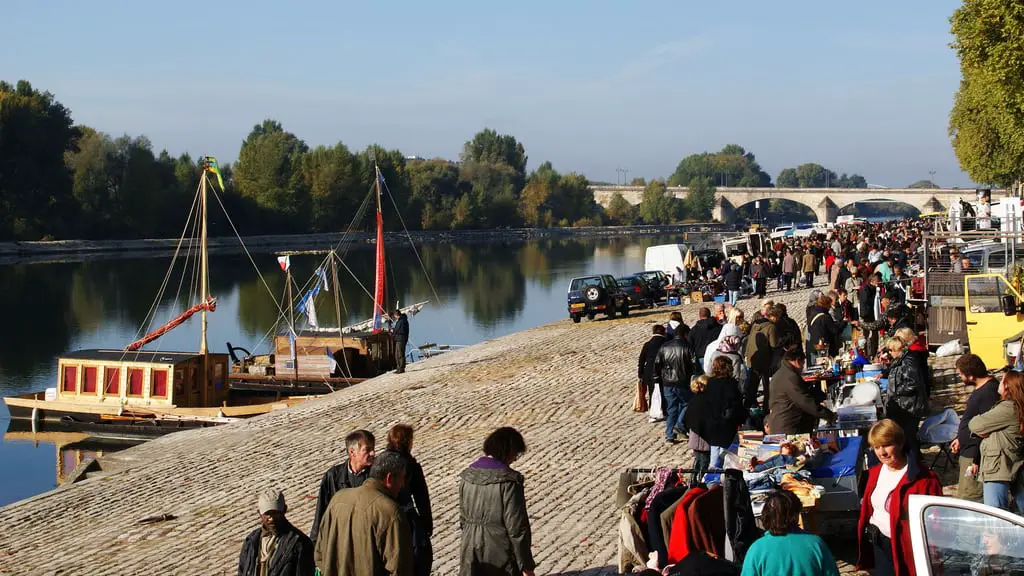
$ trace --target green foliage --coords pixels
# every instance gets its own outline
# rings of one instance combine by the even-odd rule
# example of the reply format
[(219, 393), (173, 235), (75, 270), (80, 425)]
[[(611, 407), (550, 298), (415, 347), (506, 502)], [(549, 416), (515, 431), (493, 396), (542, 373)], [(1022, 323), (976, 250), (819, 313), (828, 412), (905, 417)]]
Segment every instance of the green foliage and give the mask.
[(681, 219), (680, 203), (668, 190), (664, 180), (658, 179), (648, 183), (644, 190), (639, 208), (639, 214), (645, 224), (666, 224)]
[(1012, 0), (965, 0), (951, 18), (951, 31), (955, 38), (952, 46), (960, 59), (962, 79), (950, 116), (949, 133), (961, 167), (976, 181), (1008, 186), (1017, 185), (1024, 174), (1024, 13), (1019, 2)]
[(560, 225), (576, 224), (581, 221), (593, 221), (600, 217), (600, 212), (586, 178), (575, 173), (561, 175), (555, 171), (549, 162), (545, 162), (531, 175), (519, 198), (519, 210), (523, 220), (528, 225), (538, 227), (549, 227), (556, 223)]
[(308, 218), (309, 199), (308, 188), (302, 186), (300, 170), (303, 155), (307, 150), (305, 143), (291, 133), (284, 131), (280, 123), (266, 119), (261, 125), (256, 125), (243, 143), (234, 170), (234, 178), (242, 196), (254, 201), (257, 206), (280, 215), (286, 220), (298, 225), (303, 225)]
[(302, 186), (301, 196), (308, 198), (310, 203), (309, 222), (309, 230), (316, 232), (328, 232), (337, 230), (340, 216), (355, 213), (363, 199), (362, 164), (357, 157), (350, 152), (345, 145), (340, 142), (332, 147), (319, 146), (301, 157), (298, 179)]
[(621, 225), (633, 225), (639, 217), (638, 207), (631, 205), (620, 193), (615, 192), (609, 200), (609, 204), (606, 210), (606, 213), (612, 224)]
[(741, 146), (730, 144), (717, 153), (709, 153), (693, 154), (682, 159), (669, 180), (669, 185), (678, 186), (685, 186), (695, 178), (707, 178), (714, 184), (737, 187), (764, 187), (771, 186), (770, 176), (762, 170), (753, 153), (746, 152)]
[(72, 177), (64, 162), (65, 154), (75, 149), (79, 133), (74, 127), (69, 111), (48, 92), (39, 92), (23, 79), (15, 87), (0, 81), (0, 238), (38, 239), (48, 235), (61, 235), (71, 229), (74, 222), (76, 203), (72, 194)]
[(715, 199), (715, 188), (710, 178), (695, 178), (689, 183), (687, 196), (684, 201), (686, 218), (699, 221), (710, 221)]
[(918, 180), (908, 186), (908, 188), (915, 189), (937, 189), (940, 187), (930, 180)]
[(635, 177), (631, 180), (630, 185), (633, 186), (646, 186), (647, 183), (644, 177)]
[(786, 168), (780, 172), (776, 180), (776, 186), (782, 188), (794, 188), (799, 187), (799, 181), (797, 177), (796, 169), (792, 168)]
[(844, 173), (840, 176), (834, 172), (816, 163), (807, 163), (794, 168), (783, 169), (779, 174), (776, 181), (777, 188), (819, 188), (823, 187), (842, 188), (867, 188), (867, 181), (863, 176), (856, 174), (848, 175)]

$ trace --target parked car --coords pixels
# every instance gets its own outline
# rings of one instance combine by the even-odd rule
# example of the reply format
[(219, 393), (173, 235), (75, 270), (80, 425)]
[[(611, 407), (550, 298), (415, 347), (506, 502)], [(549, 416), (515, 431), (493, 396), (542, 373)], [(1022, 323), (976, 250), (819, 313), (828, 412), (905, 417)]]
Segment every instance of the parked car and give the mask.
[(570, 281), (567, 298), (569, 316), (575, 323), (579, 323), (584, 316), (592, 321), (597, 313), (604, 313), (610, 318), (615, 318), (616, 314), (620, 313), (624, 316), (628, 315), (629, 309), (629, 301), (627, 295), (620, 288), (613, 276), (606, 274), (574, 278)]
[(616, 281), (620, 289), (625, 292), (630, 306), (637, 306), (641, 308), (650, 308), (654, 306), (654, 298), (652, 289), (646, 280), (638, 276), (634, 275), (632, 276), (616, 278)]
[(1024, 518), (1011, 512), (982, 504), (950, 497), (911, 495), (908, 502), (912, 553), (916, 572), (919, 576), (961, 574), (1024, 574)]
[(659, 270), (649, 271), (634, 273), (633, 275), (641, 278), (647, 282), (652, 297), (655, 302), (662, 300), (666, 297), (666, 288), (671, 282), (671, 278), (663, 272)]

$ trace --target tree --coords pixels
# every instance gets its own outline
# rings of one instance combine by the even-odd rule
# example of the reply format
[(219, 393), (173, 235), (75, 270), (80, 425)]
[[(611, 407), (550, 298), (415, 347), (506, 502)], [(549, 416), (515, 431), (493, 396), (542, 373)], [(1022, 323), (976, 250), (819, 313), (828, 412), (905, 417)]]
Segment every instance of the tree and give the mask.
[(766, 187), (771, 185), (770, 176), (762, 170), (753, 153), (746, 152), (741, 146), (731, 144), (726, 146), (719, 152), (714, 154), (705, 152), (688, 156), (681, 160), (669, 181), (670, 185), (685, 186), (695, 178), (709, 178), (712, 182), (725, 186), (750, 187)]
[(688, 218), (699, 221), (710, 221), (715, 199), (715, 188), (710, 178), (695, 178), (689, 183), (688, 192), (685, 202), (685, 213)]
[(461, 157), (462, 163), (475, 163), (502, 164), (511, 168), (519, 178), (518, 188), (522, 187), (525, 180), (527, 158), (523, 145), (510, 135), (502, 135), (491, 129), (484, 129), (476, 134), (473, 139), (465, 143)]
[(460, 180), (458, 165), (445, 159), (438, 158), (430, 160), (417, 160), (408, 163), (406, 169), (409, 176), (413, 202), (421, 207), (421, 225), (423, 229), (447, 229), (451, 227), (454, 206), (468, 189)]
[(951, 31), (955, 38), (952, 46), (960, 59), (962, 79), (950, 116), (949, 134), (961, 167), (976, 181), (1005, 186), (1018, 186), (1024, 174), (1024, 34), (1024, 12), (1014, 0), (965, 0), (951, 17)]
[(800, 187), (795, 168), (786, 168), (780, 172), (776, 180), (776, 186), (782, 188), (793, 188)]
[(355, 213), (365, 194), (365, 189), (362, 185), (364, 179), (360, 173), (361, 164), (343, 143), (328, 147), (322, 145), (302, 155), (298, 177), (303, 187), (302, 196), (308, 197), (310, 206), (309, 221), (309, 230), (316, 232), (327, 232), (341, 230), (348, 224), (342, 217)]
[(523, 147), (513, 136), (499, 134), (491, 129), (485, 129), (475, 135), (473, 139), (465, 143), (461, 156), (460, 176), (472, 191), (471, 200), (477, 225), (494, 227), (519, 225), (519, 195), (525, 184), (527, 156)]
[(858, 174), (854, 174), (848, 175), (844, 172), (835, 182), (831, 184), (832, 187), (845, 188), (867, 188), (868, 184), (865, 178)]
[(56, 235), (71, 230), (76, 206), (72, 193), (72, 176), (65, 162), (65, 154), (75, 150), (79, 134), (73, 125), (70, 112), (49, 93), (36, 91), (29, 82), (22, 80), (14, 86), (0, 81), (0, 238), (38, 239), (46, 235)]
[(633, 186), (646, 186), (646, 182), (645, 178), (641, 177), (635, 177), (631, 180), (630, 185)]
[(266, 120), (260, 125), (256, 125), (244, 141), (234, 168), (234, 178), (240, 192), (243, 196), (253, 200), (258, 207), (277, 213), (296, 225), (306, 220), (309, 199), (301, 183), (300, 171), (302, 156), (307, 150), (306, 144), (292, 133), (285, 132), (279, 122)]
[(939, 189), (940, 187), (930, 180), (919, 180), (907, 186), (908, 188), (915, 189)]
[(640, 215), (645, 224), (665, 224), (670, 222), (676, 217), (675, 198), (668, 191), (664, 180), (657, 179), (651, 181), (645, 188), (639, 208)]
[(608, 216), (614, 224), (623, 225), (633, 225), (638, 215), (636, 207), (630, 204), (619, 192), (615, 192), (611, 197), (606, 212)]

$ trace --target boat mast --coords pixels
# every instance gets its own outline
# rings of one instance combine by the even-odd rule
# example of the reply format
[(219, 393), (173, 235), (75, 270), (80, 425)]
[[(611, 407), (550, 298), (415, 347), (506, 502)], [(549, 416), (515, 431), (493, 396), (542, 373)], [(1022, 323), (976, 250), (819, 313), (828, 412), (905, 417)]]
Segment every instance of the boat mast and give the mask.
[(330, 255), (332, 277), (334, 288), (334, 302), (340, 340), (342, 358), (345, 363), (345, 368), (346, 376), (351, 376), (351, 372), (348, 367), (347, 363), (347, 359), (345, 355), (345, 347), (343, 326), (341, 314), (340, 301), (340, 292), (341, 288), (338, 282), (338, 278), (336, 260), (336, 254), (334, 250), (331, 250)]
[(386, 313), (385, 304), (385, 265), (383, 225), (381, 206), (381, 185), (382, 175), (375, 161), (375, 180), (377, 200), (376, 228), (376, 252), (375, 275), (374, 306), (374, 321), (373, 332), (377, 333), (382, 329)]
[[(204, 157), (203, 167), (200, 186), (201, 190), (201, 263), (200, 267), (201, 279), (201, 302), (205, 302), (209, 296), (208, 261), (207, 198), (207, 171), (209, 167), (209, 157)], [(203, 406), (209, 406), (208, 389), (209, 368), (208, 357), (208, 341), (207, 334), (208, 324), (206, 306), (201, 311), (201, 338), (200, 349), (202, 373), (201, 380), (201, 400)]]
[(290, 338), (293, 343), (291, 347), (292, 360), (295, 380), (298, 381), (297, 345), (298, 346), (297, 340), (298, 336), (294, 328), (295, 324), (294, 319), (294, 306), (292, 290), (292, 284), (290, 262), (286, 270), (287, 299), (289, 312), (289, 324)]

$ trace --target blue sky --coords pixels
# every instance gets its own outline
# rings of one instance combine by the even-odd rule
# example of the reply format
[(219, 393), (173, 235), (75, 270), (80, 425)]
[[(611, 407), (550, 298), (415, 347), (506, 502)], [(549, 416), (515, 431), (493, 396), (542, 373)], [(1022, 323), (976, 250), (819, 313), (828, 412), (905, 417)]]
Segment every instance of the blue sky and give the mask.
[(683, 156), (737, 142), (753, 153), (774, 179), (782, 168), (815, 161), (837, 171), (862, 173), (871, 183), (899, 187), (935, 173), (935, 180), (946, 187), (971, 185), (959, 168), (947, 136), (948, 115), (959, 80), (958, 62), (951, 48), (948, 18), (960, 3), (952, 0), (865, 0), (850, 2), (736, 0), (732, 2), (571, 0), (500, 3), (460, 0), (433, 2), (274, 2), (258, 0), (173, 4), (168, 3), (5, 0), (0, 18), (0, 79), (28, 79), (38, 88), (51, 91), (72, 110), (76, 121), (112, 134), (146, 134), (157, 149), (213, 155), (232, 162), (246, 133), (263, 118), (274, 118), (311, 145), (341, 142), (356, 150), (376, 142), (411, 155), (456, 158), (463, 143), (484, 126), (516, 136), (526, 146), (531, 168), (548, 159), (562, 172), (581, 171), (594, 180), (616, 181), (616, 167), (629, 168), (629, 178), (668, 176)]

